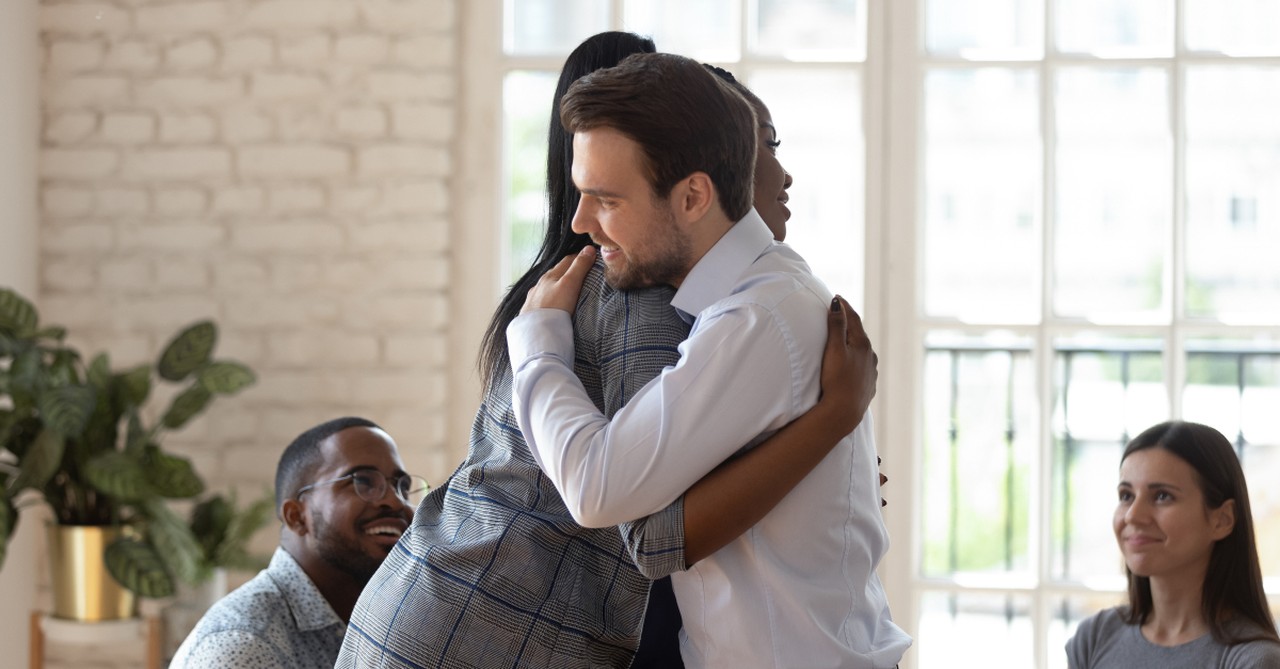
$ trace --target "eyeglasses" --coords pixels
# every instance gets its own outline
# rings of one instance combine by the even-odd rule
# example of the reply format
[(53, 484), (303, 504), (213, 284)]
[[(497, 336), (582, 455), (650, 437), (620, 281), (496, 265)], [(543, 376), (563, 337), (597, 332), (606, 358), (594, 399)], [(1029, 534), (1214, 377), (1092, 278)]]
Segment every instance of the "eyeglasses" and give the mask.
[[(293, 498), (300, 499), (303, 494), (321, 485), (331, 484), (350, 479), (355, 493), (363, 500), (375, 503), (380, 502), (386, 493), (388, 485), (388, 478), (378, 470), (370, 469), (356, 472), (332, 479), (310, 484), (299, 489)], [(402, 475), (392, 480), (392, 488), (396, 496), (407, 505), (415, 506), (431, 487), (423, 477), (409, 475)]]

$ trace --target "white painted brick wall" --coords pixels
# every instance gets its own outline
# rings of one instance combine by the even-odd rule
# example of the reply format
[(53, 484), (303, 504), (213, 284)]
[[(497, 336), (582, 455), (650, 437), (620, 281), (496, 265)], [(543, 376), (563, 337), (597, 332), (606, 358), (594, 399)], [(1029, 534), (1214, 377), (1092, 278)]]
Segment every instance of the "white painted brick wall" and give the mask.
[[(213, 489), (237, 488), (251, 496), (271, 483), (280, 451), (298, 432), (326, 418), (355, 413), (380, 422), (401, 442), (408, 467), (438, 483), (453, 469), (460, 446), (445, 444), (449, 362), (475, 351), (449, 351), (450, 293), (449, 179), (454, 168), (459, 76), (457, 0), (40, 0), (42, 91), (40, 303), (44, 320), (69, 326), (71, 340), (93, 352), (107, 349), (118, 366), (150, 360), (177, 329), (198, 318), (215, 318), (220, 327), (219, 355), (240, 359), (258, 373), (259, 383), (238, 397), (221, 400), (188, 430), (166, 437), (171, 448), (190, 455)], [(52, 648), (50, 667), (135, 667), (138, 656), (126, 644), (124, 649)]]

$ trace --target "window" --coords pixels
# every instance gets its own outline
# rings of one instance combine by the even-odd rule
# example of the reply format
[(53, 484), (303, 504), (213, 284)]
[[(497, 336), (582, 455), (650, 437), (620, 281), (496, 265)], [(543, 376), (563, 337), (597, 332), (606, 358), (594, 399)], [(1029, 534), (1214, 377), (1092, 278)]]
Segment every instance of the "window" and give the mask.
[[(1280, 40), (1262, 38), (1254, 26), (1280, 18), (1280, 3), (1153, 0), (925, 0), (919, 4), (921, 44), (895, 71), (891, 86), (918, 86), (916, 110), (890, 110), (891, 117), (919, 114), (919, 164), (904, 171), (919, 180), (895, 185), (891, 213), (912, 212), (915, 238), (899, 232), (896, 258), (912, 264), (915, 308), (891, 325), (890, 336), (913, 342), (913, 350), (882, 364), (882, 379), (896, 368), (919, 368), (918, 408), (903, 410), (887, 430), (914, 434), (916, 486), (910, 586), (916, 667), (948, 667), (948, 657), (985, 657), (991, 666), (1066, 667), (1062, 647), (1082, 618), (1123, 600), (1123, 565), (1110, 530), (1119, 457), (1126, 442), (1144, 428), (1176, 416), (1213, 425), (1234, 441), (1247, 473), (1260, 537), (1280, 530), (1280, 509), (1271, 482), (1277, 480), (1280, 439), (1267, 403), (1279, 399), (1280, 271), (1260, 256), (1279, 248), (1280, 209), (1266, 203), (1280, 192), (1280, 125), (1261, 109), (1280, 109), (1280, 68), (1275, 65)], [(1260, 552), (1272, 593), (1279, 591), (1280, 559), (1275, 539), (1262, 538)], [(893, 24), (894, 34), (915, 34), (910, 25)]]
[(625, 29), (652, 35), (660, 48), (717, 64), (737, 74), (771, 107), (783, 142), (779, 158), (794, 176), (789, 242), (810, 260), (817, 274), (863, 310), (881, 356), (881, 384), (876, 406), (893, 547), (882, 569), (895, 617), (917, 638), (903, 668), (952, 667), (954, 657), (982, 657), (992, 667), (1065, 668), (1064, 644), (1083, 617), (1123, 600), (1123, 568), (1110, 528), (1120, 451), (1136, 432), (1173, 416), (1212, 424), (1234, 441), (1247, 470), (1268, 591), (1280, 601), (1280, 445), (1280, 426), (1271, 413), (1280, 403), (1280, 250), (1280, 41), (1280, 3), (1273, 0), (575, 0), (507, 0), (503, 5), (502, 77), (505, 281), (526, 267), (542, 235), (545, 128), (554, 80), (565, 55), (585, 37), (603, 29)]
[(794, 216), (787, 237), (835, 291), (842, 293), (856, 306), (862, 305), (866, 151), (863, 125), (867, 55), (867, 4), (865, 0), (752, 1), (734, 0), (506, 0), (504, 17), (503, 100), (507, 249), (503, 278), (511, 282), (529, 265), (541, 241), (545, 215), (545, 142), (552, 94), (563, 58), (586, 37), (604, 30), (625, 30), (652, 37), (660, 50), (677, 53), (727, 69), (752, 89), (770, 108), (782, 143), (778, 157), (795, 179), (789, 206)]

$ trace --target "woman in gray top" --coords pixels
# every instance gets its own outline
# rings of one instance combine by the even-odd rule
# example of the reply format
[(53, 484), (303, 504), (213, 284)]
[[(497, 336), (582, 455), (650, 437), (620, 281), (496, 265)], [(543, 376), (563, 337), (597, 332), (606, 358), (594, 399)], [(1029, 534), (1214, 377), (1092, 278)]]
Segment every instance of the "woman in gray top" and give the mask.
[(1239, 460), (1227, 439), (1215, 429), (1201, 424), (1173, 421), (1151, 427), (1129, 443), (1122, 458), (1113, 528), (1127, 566), (1129, 605), (1102, 612), (1082, 622), (1066, 649), (1071, 669), (1142, 668), (1280, 668), (1280, 640), (1263, 589), (1247, 487)]

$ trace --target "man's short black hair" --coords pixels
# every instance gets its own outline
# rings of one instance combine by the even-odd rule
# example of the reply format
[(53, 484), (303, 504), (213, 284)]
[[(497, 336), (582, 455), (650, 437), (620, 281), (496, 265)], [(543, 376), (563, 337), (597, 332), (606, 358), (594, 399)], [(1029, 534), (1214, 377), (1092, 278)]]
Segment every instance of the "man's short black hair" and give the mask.
[(358, 417), (341, 417), (324, 422), (307, 430), (294, 439), (283, 452), (278, 465), (275, 481), (276, 510), (278, 516), (284, 501), (294, 495), (320, 463), (319, 445), (327, 438), (343, 430), (353, 427), (382, 428), (370, 420)]

